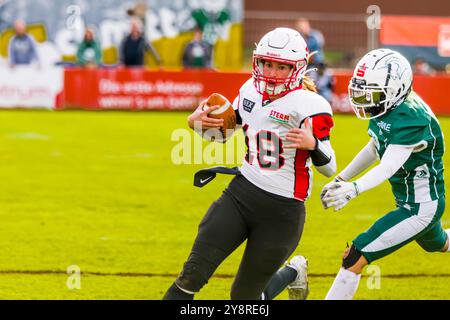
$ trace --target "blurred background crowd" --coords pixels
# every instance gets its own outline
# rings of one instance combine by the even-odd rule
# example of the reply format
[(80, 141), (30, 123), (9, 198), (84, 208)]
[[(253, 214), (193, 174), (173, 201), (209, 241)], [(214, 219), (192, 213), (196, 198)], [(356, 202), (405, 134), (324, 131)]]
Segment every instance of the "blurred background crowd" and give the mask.
[(18, 65), (34, 65), (37, 69), (49, 66), (62, 66), (68, 68), (144, 68), (150, 70), (204, 69), (218, 71), (251, 71), (251, 58), (254, 45), (264, 33), (278, 26), (293, 27), (302, 34), (312, 55), (310, 62), (310, 76), (314, 79), (320, 94), (331, 102), (335, 82), (334, 71), (351, 70), (355, 62), (368, 50), (383, 46), (398, 50), (410, 60), (415, 73), (425, 75), (450, 74), (450, 18), (442, 8), (450, 6), (446, 1), (436, 0), (436, 5), (430, 6), (405, 5), (408, 1), (389, 2), (379, 0), (379, 6), (371, 6), (369, 1), (350, 0), (344, 8), (338, 3), (296, 1), (238, 0), (174, 0), (169, 3), (157, 0), (125, 1), (113, 0), (91, 3), (84, 0), (63, 1), (31, 0), (0, 0), (0, 66), (14, 68)]

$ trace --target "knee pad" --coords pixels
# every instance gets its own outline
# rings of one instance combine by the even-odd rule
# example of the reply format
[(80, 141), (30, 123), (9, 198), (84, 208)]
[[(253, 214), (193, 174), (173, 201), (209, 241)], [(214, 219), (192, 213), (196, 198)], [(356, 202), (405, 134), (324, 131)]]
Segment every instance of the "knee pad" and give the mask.
[(342, 266), (346, 269), (347, 269), (353, 266), (359, 259), (362, 255), (360, 251), (356, 249), (356, 248), (352, 243), (352, 246), (351, 246), (348, 254), (343, 260)]

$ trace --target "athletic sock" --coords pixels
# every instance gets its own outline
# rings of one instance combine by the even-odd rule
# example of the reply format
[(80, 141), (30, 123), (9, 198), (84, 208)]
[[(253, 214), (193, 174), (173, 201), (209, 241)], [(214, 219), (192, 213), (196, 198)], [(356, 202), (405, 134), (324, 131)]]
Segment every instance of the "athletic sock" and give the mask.
[(325, 299), (328, 300), (351, 300), (356, 292), (358, 287), (361, 276), (361, 274), (357, 274), (353, 272), (347, 270), (341, 267)]
[(281, 292), (292, 282), (296, 279), (297, 275), (297, 271), (293, 268), (286, 266), (276, 272), (276, 274), (272, 277), (263, 293), (261, 297), (262, 300), (272, 300)]
[(194, 293), (189, 293), (182, 289), (177, 286), (174, 282), (164, 295), (163, 300), (193, 300), (194, 298)]

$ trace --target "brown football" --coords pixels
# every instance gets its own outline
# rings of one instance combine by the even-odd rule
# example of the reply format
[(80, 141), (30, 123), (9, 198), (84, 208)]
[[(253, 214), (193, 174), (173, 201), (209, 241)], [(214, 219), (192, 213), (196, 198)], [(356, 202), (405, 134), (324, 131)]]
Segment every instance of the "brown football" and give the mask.
[(218, 93), (212, 93), (208, 98), (206, 102), (205, 107), (209, 107), (217, 105), (221, 107), (208, 114), (208, 117), (220, 119), (224, 119), (224, 125), (220, 129), (223, 138), (227, 139), (227, 133), (231, 134), (232, 130), (227, 132), (227, 129), (235, 129), (236, 125), (236, 115), (231, 103), (229, 102), (227, 98), (222, 95)]

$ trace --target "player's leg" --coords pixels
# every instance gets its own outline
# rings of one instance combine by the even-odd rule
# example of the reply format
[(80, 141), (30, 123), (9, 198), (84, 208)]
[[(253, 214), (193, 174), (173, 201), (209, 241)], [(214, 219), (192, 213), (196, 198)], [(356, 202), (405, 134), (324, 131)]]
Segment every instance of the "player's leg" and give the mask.
[[(299, 202), (292, 206), (288, 206), (277, 210), (267, 210), (267, 217), (262, 212), (259, 221), (254, 221), (255, 225), (250, 232), (243, 258), (231, 291), (231, 299), (241, 300), (260, 299), (264, 291), (264, 299), (272, 299), (291, 282), (296, 277), (297, 272), (292, 269), (283, 274), (278, 277), (272, 278), (279, 268), (293, 252), (297, 246), (302, 234), (305, 217), (305, 211), (303, 202)], [(271, 285), (267, 286), (271, 279), (273, 281)]]
[(421, 237), (416, 240), (416, 241), (425, 251), (430, 252), (446, 252), (448, 249), (448, 235), (444, 229), (439, 221), (426, 233)]
[(348, 300), (352, 299), (358, 288), (361, 276), (362, 269), (368, 264), (367, 260), (357, 248), (352, 243), (352, 247), (346, 249), (343, 256), (342, 265), (332, 285), (325, 298), (327, 300)]
[(419, 238), (429, 230), (440, 218), (442, 214), (442, 207), (439, 200), (420, 204), (407, 205), (400, 207), (381, 218), (368, 230), (357, 237), (353, 242), (352, 246), (345, 252), (342, 266), (325, 299), (352, 299), (358, 287), (362, 270), (364, 266), (393, 252), (410, 242)]
[[(450, 252), (449, 240), (450, 242), (450, 229), (443, 230), (440, 220), (438, 220), (428, 231), (416, 239), (416, 241), (422, 248), (428, 252)], [(440, 200), (438, 210), (437, 208), (438, 214), (442, 215), (445, 209), (445, 200)]]
[(247, 235), (247, 229), (246, 224), (241, 215), (238, 208), (231, 195), (225, 191), (220, 198), (213, 203), (200, 223), (197, 236), (188, 259), (184, 265), (181, 273), (166, 293), (163, 299), (173, 299), (182, 300), (193, 299), (195, 293), (199, 291), (207, 282), (220, 263), (240, 245), (245, 239)]
[(263, 300), (269, 300), (273, 299), (287, 287), (288, 291), (289, 300), (305, 300), (309, 293), (307, 273), (308, 263), (306, 258), (300, 255), (297, 255), (292, 258), (283, 268), (279, 269), (269, 282), (265, 289), (261, 298)]

